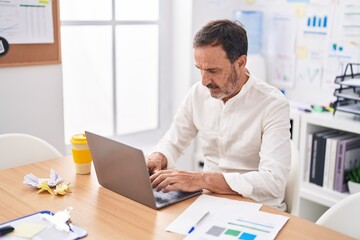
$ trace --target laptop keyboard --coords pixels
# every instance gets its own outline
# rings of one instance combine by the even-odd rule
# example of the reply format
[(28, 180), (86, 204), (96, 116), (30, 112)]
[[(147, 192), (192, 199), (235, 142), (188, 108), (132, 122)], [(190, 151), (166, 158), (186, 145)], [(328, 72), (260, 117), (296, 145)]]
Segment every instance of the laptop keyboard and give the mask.
[(166, 193), (159, 191), (161, 192), (157, 192), (154, 188), (153, 191), (153, 192), (156, 202), (161, 203), (165, 203), (177, 198), (179, 195), (180, 194), (176, 191), (173, 191)]

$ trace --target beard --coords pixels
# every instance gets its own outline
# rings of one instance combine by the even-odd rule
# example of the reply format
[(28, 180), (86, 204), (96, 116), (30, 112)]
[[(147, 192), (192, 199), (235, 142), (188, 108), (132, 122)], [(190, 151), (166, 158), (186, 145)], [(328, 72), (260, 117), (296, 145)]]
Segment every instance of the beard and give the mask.
[(206, 86), (209, 90), (212, 97), (218, 99), (223, 99), (227, 97), (230, 97), (234, 92), (239, 81), (239, 77), (235, 70), (235, 68), (233, 64), (231, 67), (231, 71), (223, 87), (221, 89), (218, 85), (211, 83)]

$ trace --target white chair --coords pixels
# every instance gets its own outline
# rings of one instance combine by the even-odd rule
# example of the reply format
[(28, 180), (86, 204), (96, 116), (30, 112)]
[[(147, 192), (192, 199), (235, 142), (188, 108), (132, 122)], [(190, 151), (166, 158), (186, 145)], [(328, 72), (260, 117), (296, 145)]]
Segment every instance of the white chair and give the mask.
[(62, 155), (58, 150), (47, 142), (39, 138), (30, 135), (17, 133), (9, 133), (7, 134), (0, 134), (0, 169), (3, 169), (17, 166), (50, 159), (61, 157)]
[(287, 206), (287, 212), (292, 214), (294, 215), (298, 215), (299, 207), (299, 198), (300, 176), (300, 163), (299, 152), (296, 146), (292, 140), (291, 141), (291, 167), (285, 191), (285, 198), (284, 200)]
[(318, 219), (316, 223), (318, 224), (350, 236), (356, 239), (360, 239), (360, 227), (359, 223), (360, 209), (360, 193), (356, 193), (346, 197), (332, 206)]

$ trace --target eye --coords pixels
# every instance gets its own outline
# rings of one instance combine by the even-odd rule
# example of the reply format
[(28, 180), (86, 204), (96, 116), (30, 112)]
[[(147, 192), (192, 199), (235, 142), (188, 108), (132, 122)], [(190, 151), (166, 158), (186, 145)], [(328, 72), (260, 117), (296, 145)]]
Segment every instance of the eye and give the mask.
[(216, 69), (208, 69), (208, 72), (213, 74), (218, 72), (218, 70)]

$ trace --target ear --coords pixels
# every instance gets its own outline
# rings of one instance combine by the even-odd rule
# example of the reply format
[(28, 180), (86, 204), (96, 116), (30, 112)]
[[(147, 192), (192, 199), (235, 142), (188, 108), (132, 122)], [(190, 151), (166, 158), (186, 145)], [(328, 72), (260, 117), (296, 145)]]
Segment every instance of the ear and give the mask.
[(235, 62), (235, 66), (239, 69), (244, 69), (246, 65), (247, 61), (247, 56), (245, 55), (241, 55)]

